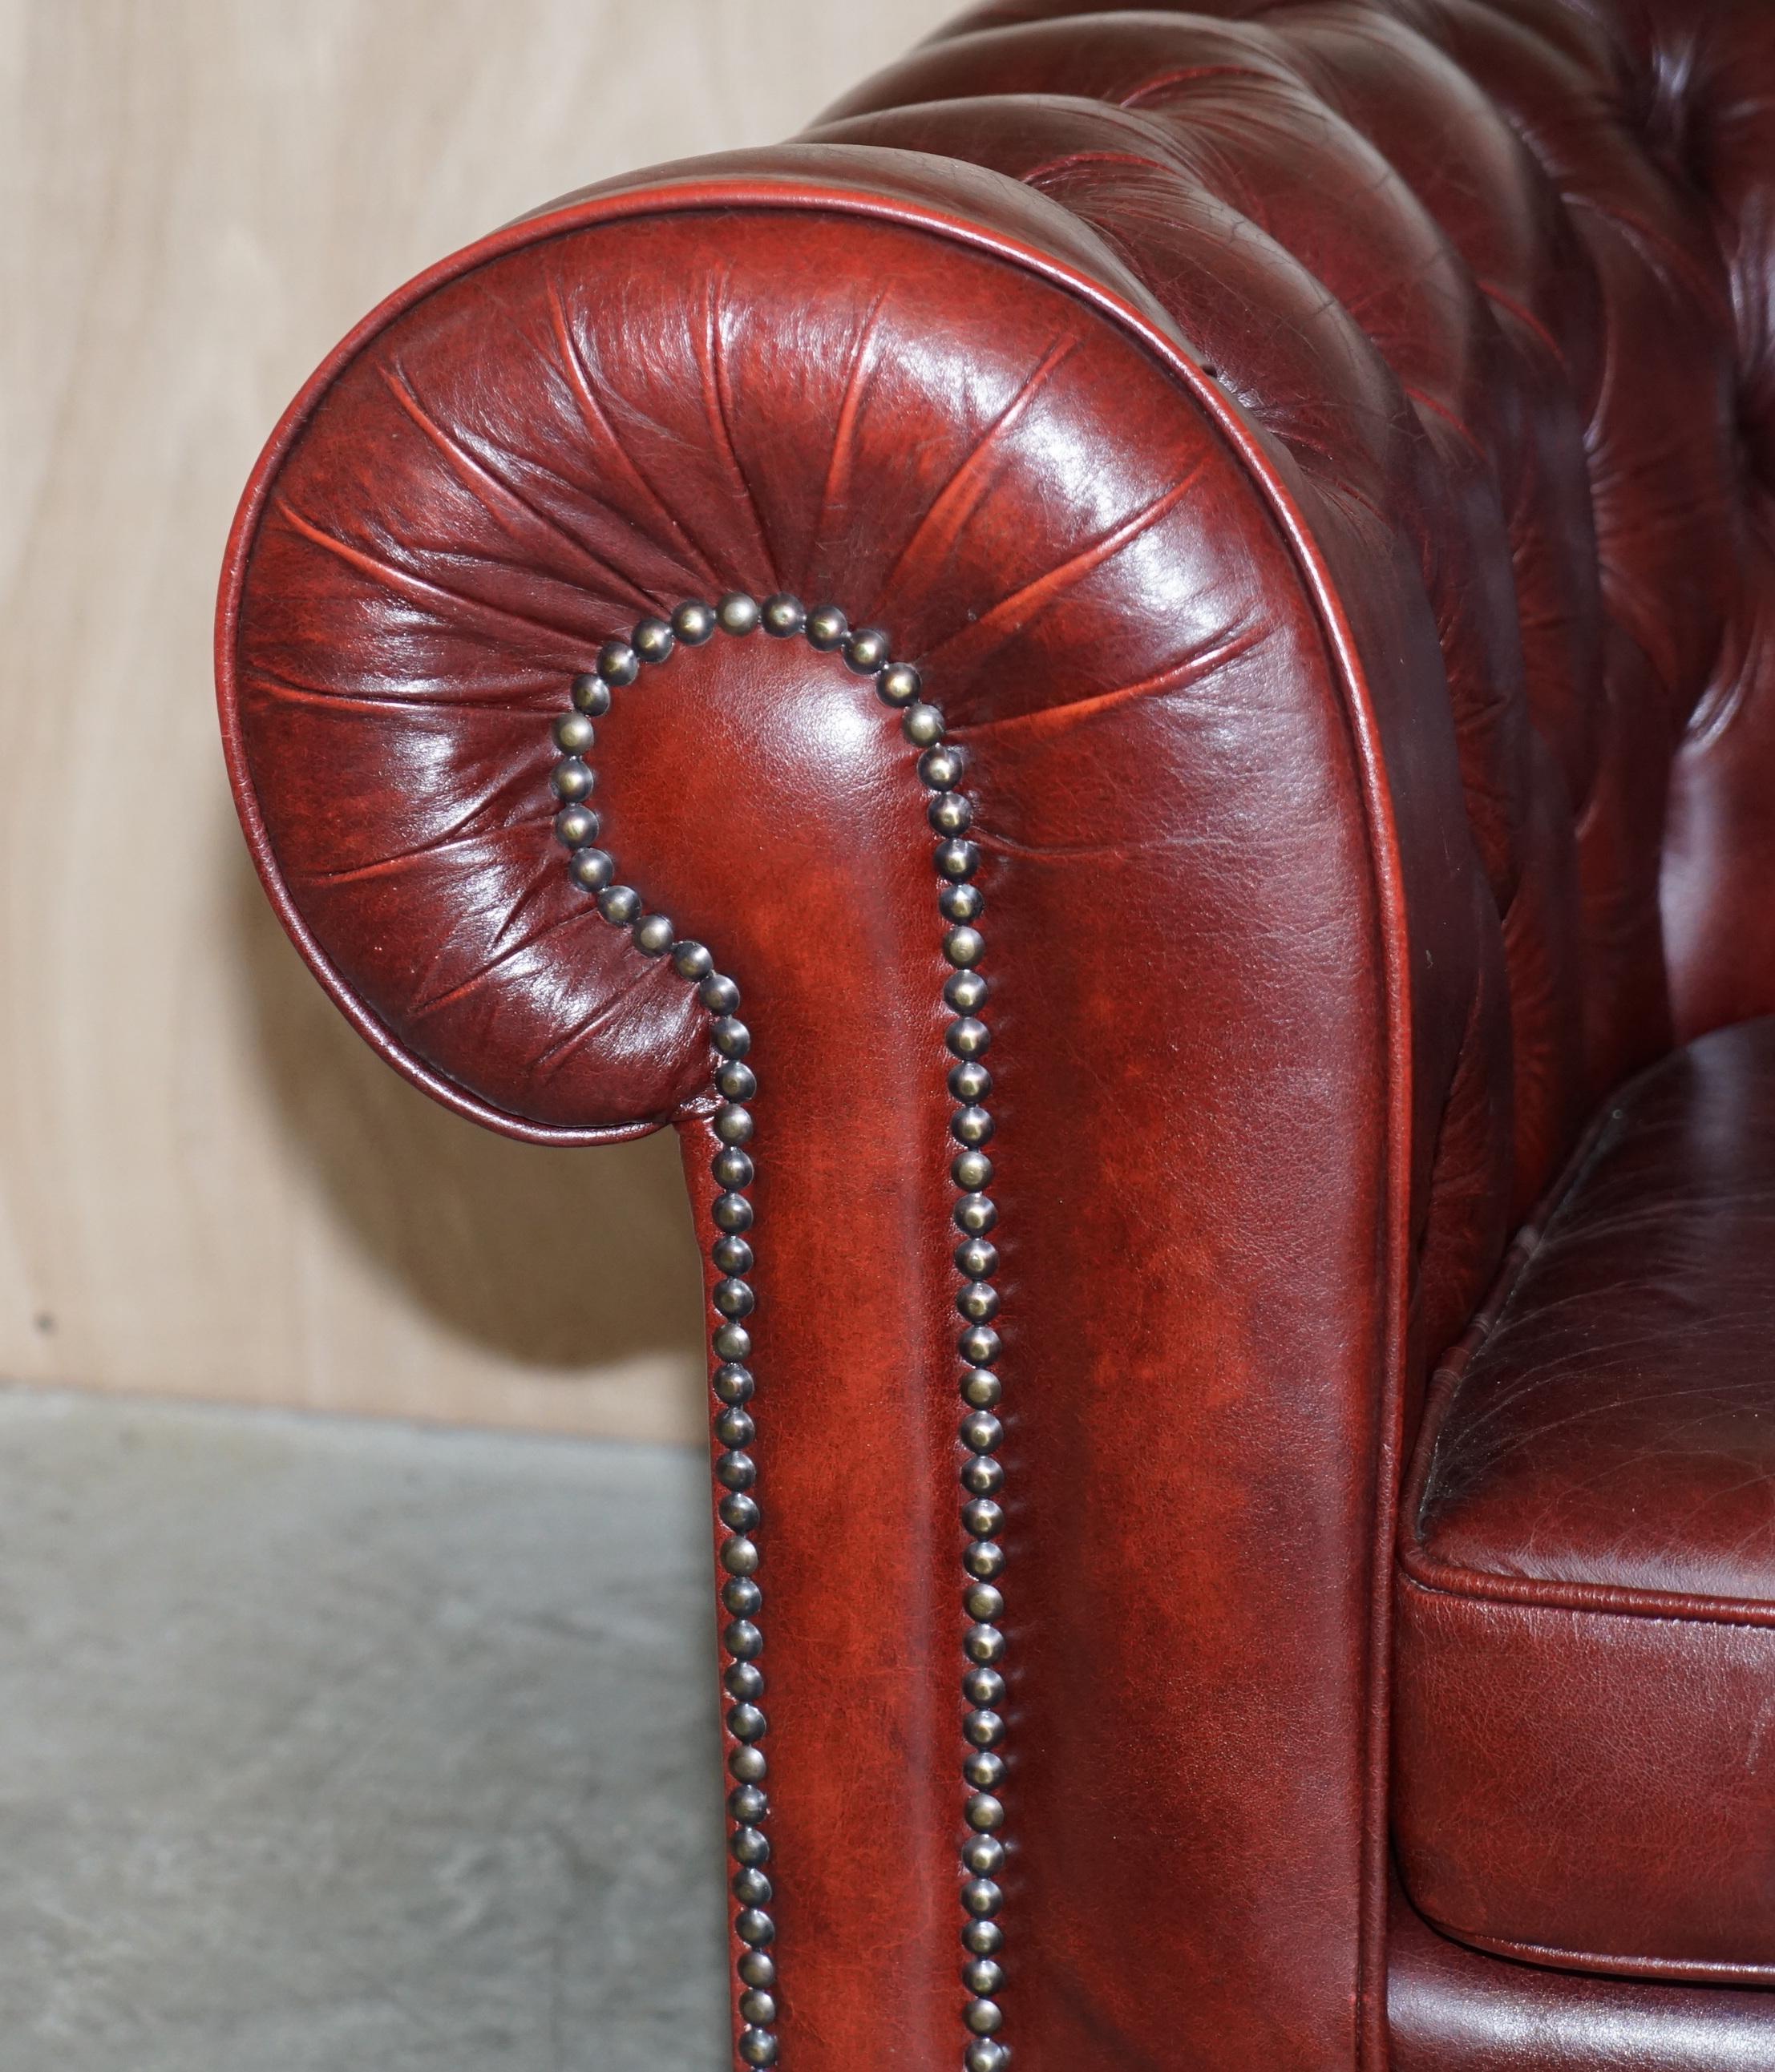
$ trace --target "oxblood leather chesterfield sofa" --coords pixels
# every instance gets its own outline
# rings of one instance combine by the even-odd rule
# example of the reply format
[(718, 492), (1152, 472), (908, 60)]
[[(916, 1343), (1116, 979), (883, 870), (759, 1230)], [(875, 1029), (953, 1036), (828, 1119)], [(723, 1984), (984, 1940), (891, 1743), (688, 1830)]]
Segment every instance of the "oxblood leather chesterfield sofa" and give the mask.
[(392, 1063), (455, 1111), (529, 1141), (581, 1145), (674, 1124), (709, 1266), (739, 2060), (801, 2072), (1719, 2072), (1775, 2066), (1775, 20), (1769, 0), (1217, 0), (1187, 13), (1019, 0), (968, 16), (789, 146), (672, 166), (575, 195), (447, 260), (368, 319), (297, 400), (252, 480), (227, 561), (218, 654), (230, 762), (251, 846), (282, 920), (343, 1011)]

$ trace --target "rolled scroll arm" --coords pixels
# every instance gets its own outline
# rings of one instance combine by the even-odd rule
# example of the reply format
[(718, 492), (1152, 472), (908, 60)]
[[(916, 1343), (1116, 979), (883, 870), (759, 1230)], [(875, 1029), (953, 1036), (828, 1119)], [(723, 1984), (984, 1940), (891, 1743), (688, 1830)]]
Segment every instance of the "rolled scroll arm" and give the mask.
[[(278, 910), (333, 997), (392, 1063), (463, 1113), (528, 1138), (576, 1144), (673, 1124), (708, 1263), (740, 2058), (813, 2072), (1021, 2062), (1287, 2068), (1353, 2064), (1377, 1790), (1368, 1638), (1389, 1394), (1403, 1342), (1414, 1125), (1403, 849), (1373, 771), (1372, 739), (1410, 671), (1437, 665), (1422, 598), (1364, 624), (1336, 603), (1325, 520), (1308, 533), (1285, 458), (1254, 434), (1089, 232), (1007, 180), (889, 151), (795, 150), (573, 203), (500, 234), (406, 289), (349, 339), (296, 404), (255, 475), (230, 551), (218, 658), (232, 769), (249, 841)], [(1448, 808), (1453, 757), (1431, 742), (1425, 812)], [(1430, 861), (1420, 904), (1450, 903)]]

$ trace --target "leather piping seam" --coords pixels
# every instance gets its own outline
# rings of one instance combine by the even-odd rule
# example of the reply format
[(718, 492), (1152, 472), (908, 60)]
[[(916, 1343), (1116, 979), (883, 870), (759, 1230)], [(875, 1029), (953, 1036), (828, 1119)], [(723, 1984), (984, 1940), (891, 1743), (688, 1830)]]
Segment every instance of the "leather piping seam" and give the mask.
[(1673, 1592), (1660, 1592), (1624, 1586), (1510, 1576), (1439, 1562), (1415, 1544), (1407, 1544), (1400, 1549), (1399, 1563), (1408, 1579), (1430, 1594), (1569, 1614), (1631, 1618), (1682, 1624), (1731, 1626), (1748, 1629), (1775, 1630), (1775, 1603)]
[(1470, 1947), (1518, 1962), (1530, 1963), (1543, 1968), (1584, 1975), (1618, 1975), (1637, 1980), (1699, 1984), (1760, 1986), (1775, 1981), (1775, 1963), (1711, 1963), (1698, 1959), (1640, 1958), (1616, 1954), (1581, 1951), (1491, 1936), (1461, 1930), (1427, 1912), (1424, 1917), (1446, 1935)]

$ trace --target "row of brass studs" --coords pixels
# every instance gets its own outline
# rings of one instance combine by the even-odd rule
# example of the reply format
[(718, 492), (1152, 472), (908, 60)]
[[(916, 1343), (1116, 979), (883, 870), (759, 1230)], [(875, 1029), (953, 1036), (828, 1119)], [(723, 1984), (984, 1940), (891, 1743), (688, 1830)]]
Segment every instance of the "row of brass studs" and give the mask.
[(957, 1342), (961, 1366), (964, 1549), (965, 1673), (963, 1677), (966, 1838), (962, 1848), (966, 2021), (971, 2037), (963, 2060), (967, 2072), (1002, 2072), (1011, 2054), (998, 2037), (1003, 2017), (997, 1996), (1003, 1985), (1001, 1870), (1006, 1856), (1003, 1798), (1005, 1683), (1002, 1547), (1003, 1469), (997, 1456), (1001, 1442), (999, 1295), (993, 1284), (999, 1256), (990, 1237), (999, 1216), (991, 1195), (992, 1076), (983, 1061), (992, 1037), (981, 1016), (990, 986), (978, 968), (986, 951), (979, 925), (985, 902), (975, 881), (980, 853), (968, 836), (973, 808), (959, 789), (962, 758), (941, 746), (927, 752), (920, 771), (933, 795), (928, 815), (940, 838), (935, 853), (945, 957), (953, 968), (943, 989), (952, 1017), (945, 1033), (949, 1091), (958, 1104), (951, 1115), (953, 1219), (962, 1235), (953, 1257), (963, 1281), (955, 1302), (964, 1326)]
[(962, 1334), (966, 1556), (966, 1839), (962, 1846), (968, 2072), (1003, 2072), (1011, 2053), (999, 2040), (1002, 1890), (995, 1877), (1003, 1862), (1002, 1673), (1000, 1488), (997, 1310), (990, 1157), (991, 1076), (981, 1060), (991, 1039), (978, 1015), (990, 988), (977, 968), (984, 953), (971, 804), (959, 788), (966, 766), (912, 666), (892, 660), (885, 633), (851, 627), (837, 606), (805, 607), (786, 594), (760, 601), (734, 592), (715, 605), (687, 601), (667, 618), (644, 617), (628, 640), (610, 640), (572, 687), (572, 709), (555, 722), (556, 835), (569, 850), (568, 874), (646, 956), (667, 956), (710, 1015), (718, 1090), (715, 1264), (721, 1276), (713, 1290), (715, 1475), (722, 1487), (724, 1630), (731, 1829), (743, 2064), (768, 2067), (779, 2059), (769, 1856), (764, 1675), (756, 1466), (752, 1457), (751, 1284), (752, 1100), (757, 1091), (738, 989), (700, 943), (678, 939), (669, 917), (646, 911), (638, 892), (617, 882), (615, 861), (598, 845), (600, 819), (589, 803), (596, 780), (587, 757), (612, 694), (682, 644), (701, 645), (717, 631), (803, 637), (820, 652), (838, 652), (900, 716), (927, 791), (949, 976), (945, 985), (954, 1158)]

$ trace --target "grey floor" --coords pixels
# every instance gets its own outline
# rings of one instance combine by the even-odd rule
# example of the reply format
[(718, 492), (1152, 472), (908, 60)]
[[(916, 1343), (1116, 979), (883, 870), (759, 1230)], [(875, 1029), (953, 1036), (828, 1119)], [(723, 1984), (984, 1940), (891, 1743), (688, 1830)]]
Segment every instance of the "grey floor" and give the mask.
[(719, 1774), (715, 1742), (704, 1470), (694, 1457), (660, 1449), (545, 1441), (0, 1391), (0, 2068), (10, 2072), (706, 2072), (725, 2064)]

